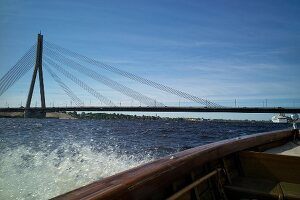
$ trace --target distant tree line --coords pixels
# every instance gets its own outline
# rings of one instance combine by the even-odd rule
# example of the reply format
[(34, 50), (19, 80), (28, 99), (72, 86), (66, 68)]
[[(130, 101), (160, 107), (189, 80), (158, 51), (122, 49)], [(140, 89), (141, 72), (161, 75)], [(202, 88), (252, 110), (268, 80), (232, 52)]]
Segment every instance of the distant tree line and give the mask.
[(91, 113), (93, 112), (87, 113), (83, 112), (79, 114), (75, 111), (73, 112), (67, 113), (73, 117), (80, 119), (97, 119), (114, 120), (124, 119), (129, 120), (157, 120), (162, 119), (158, 116), (147, 116), (143, 115), (143, 116), (132, 115), (118, 114), (114, 113), (110, 114), (106, 113)]

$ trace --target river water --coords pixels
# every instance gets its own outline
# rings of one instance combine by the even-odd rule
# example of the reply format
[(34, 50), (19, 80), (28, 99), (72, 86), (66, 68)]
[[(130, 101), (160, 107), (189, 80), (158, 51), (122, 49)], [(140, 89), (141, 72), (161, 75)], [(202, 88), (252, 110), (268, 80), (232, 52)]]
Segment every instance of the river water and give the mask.
[(167, 155), (200, 145), (234, 137), (261, 132), (287, 128), (291, 125), (260, 122), (201, 122), (156, 120), (158, 121), (145, 121), (135, 120), (131, 121), (121, 120), (69, 120), (47, 119), (2, 119), (0, 121), (0, 199), (48, 199), (97, 180)]

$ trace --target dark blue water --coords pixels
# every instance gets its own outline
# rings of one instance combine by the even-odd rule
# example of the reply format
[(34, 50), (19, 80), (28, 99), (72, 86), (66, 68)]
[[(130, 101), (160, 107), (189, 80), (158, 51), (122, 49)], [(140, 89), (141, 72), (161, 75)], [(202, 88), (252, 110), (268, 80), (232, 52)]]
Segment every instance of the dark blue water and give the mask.
[(190, 148), (225, 139), (256, 133), (287, 128), (292, 126), (287, 124), (277, 124), (262, 122), (202, 122), (180, 121), (137, 121), (115, 120), (66, 120), (44, 119), (0, 119), (0, 199), (46, 199), (52, 197), (96, 180), (158, 158), (167, 155)]

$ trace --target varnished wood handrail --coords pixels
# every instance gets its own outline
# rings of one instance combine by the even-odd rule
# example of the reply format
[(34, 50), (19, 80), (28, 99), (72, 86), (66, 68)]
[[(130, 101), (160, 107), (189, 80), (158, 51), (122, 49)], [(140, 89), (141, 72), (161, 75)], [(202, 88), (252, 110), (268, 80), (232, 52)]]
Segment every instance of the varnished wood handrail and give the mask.
[(203, 166), (203, 164), (236, 152), (254, 147), (280, 140), (285, 140), (292, 137), (294, 133), (291, 129), (262, 133), (239, 137), (204, 145), (183, 151), (137, 167), (120, 173), (103, 179), (54, 198), (55, 200), (64, 199), (98, 199), (102, 200), (117, 199), (146, 199), (144, 197), (150, 197), (157, 192), (167, 187), (174, 181), (179, 179), (194, 169)]

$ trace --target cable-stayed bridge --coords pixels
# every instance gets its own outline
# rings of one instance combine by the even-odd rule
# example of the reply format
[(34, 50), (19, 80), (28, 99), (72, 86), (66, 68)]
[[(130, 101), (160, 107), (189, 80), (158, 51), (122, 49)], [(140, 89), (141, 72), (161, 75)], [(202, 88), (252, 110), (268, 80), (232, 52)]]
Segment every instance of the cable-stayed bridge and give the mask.
[[(15, 108), (0, 108), (0, 112), (24, 112), (24, 117), (45, 117), (46, 112), (79, 111), (121, 111), (144, 112), (229, 112), (252, 113), (300, 113), (300, 108), (251, 108), (247, 107), (239, 108), (231, 108), (222, 106), (214, 102), (173, 88), (153, 81), (104, 63), (98, 61), (42, 39), (44, 35), (38, 34), (37, 43), (32, 46), (17, 62), (0, 80), (0, 97), (12, 86), (28, 72), (33, 68), (33, 72), (25, 107)], [(168, 94), (176, 96), (191, 102), (199, 104), (197, 107), (180, 107), (168, 106), (148, 96), (98, 72), (98, 68), (102, 69), (129, 79), (139, 84), (145, 85), (164, 92)], [(46, 107), (46, 103), (43, 73), (43, 68), (63, 90), (65, 93), (76, 106), (66, 107)], [(105, 96), (99, 91), (81, 79), (81, 75), (83, 75), (107, 87), (140, 103), (140, 106), (117, 106), (114, 101)], [(84, 102), (72, 91), (65, 82), (65, 79), (77, 85), (83, 90), (87, 92), (106, 106), (84, 106)], [(31, 102), (37, 76), (39, 77), (39, 83), (41, 103), (41, 107), (31, 107)], [(72, 72), (81, 74), (79, 77)], [(85, 65), (94, 66), (90, 68)]]

